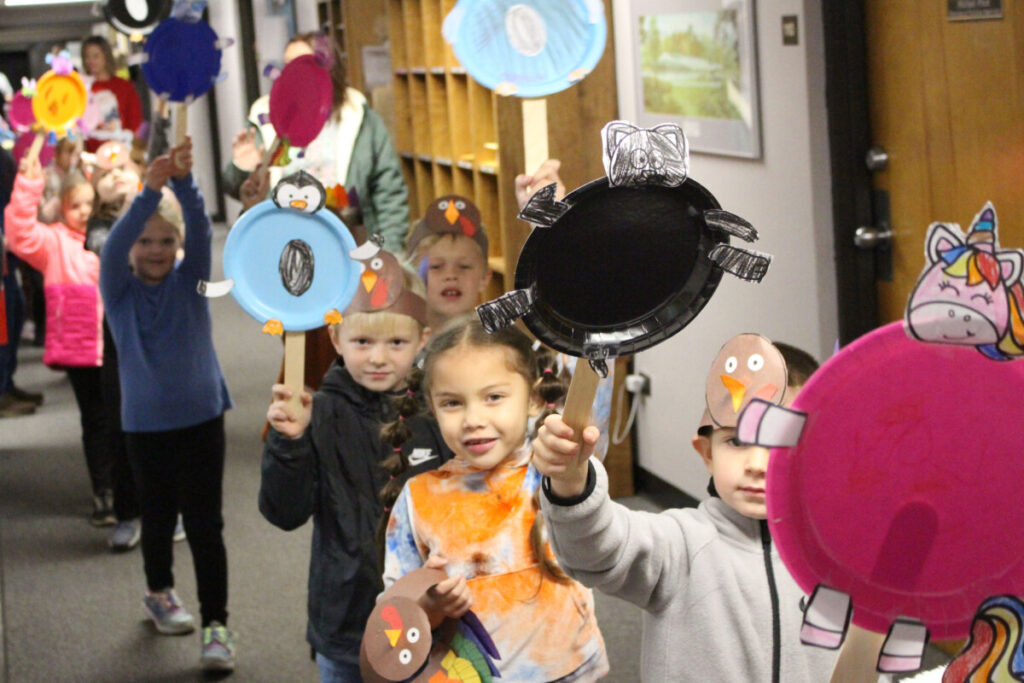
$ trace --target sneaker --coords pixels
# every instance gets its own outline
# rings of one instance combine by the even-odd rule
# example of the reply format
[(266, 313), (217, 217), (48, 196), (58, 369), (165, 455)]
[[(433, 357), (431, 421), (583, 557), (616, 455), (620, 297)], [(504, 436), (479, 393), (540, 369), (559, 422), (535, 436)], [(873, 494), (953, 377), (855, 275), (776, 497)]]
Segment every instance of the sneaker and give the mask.
[(44, 395), (40, 392), (31, 392), (20, 388), (12, 384), (8, 393), (17, 400), (34, 404), (37, 407), (42, 405), (44, 400)]
[(203, 628), (202, 635), (201, 669), (211, 671), (230, 671), (234, 669), (235, 659), (235, 648), (233, 634), (223, 625), (216, 621), (212, 621), (209, 626)]
[(181, 515), (179, 514), (177, 518), (176, 524), (172, 538), (174, 542), (180, 542), (186, 540), (187, 537), (185, 532)]
[(93, 503), (93, 511), (91, 515), (90, 520), (93, 525), (98, 527), (115, 525), (117, 522), (113, 507), (113, 493), (110, 491), (104, 491), (99, 494), (94, 496)]
[(31, 402), (21, 400), (15, 397), (12, 391), (0, 395), (0, 418), (9, 417), (13, 417), (33, 414), (36, 410), (36, 405)]
[(108, 540), (109, 545), (112, 551), (119, 552), (127, 551), (132, 549), (139, 543), (141, 534), (141, 529), (139, 521), (137, 520), (127, 520), (118, 522), (115, 527)]
[(147, 593), (143, 600), (143, 606), (147, 615), (153, 622), (158, 632), (165, 634), (184, 634), (192, 632), (194, 628), (193, 617), (185, 610), (173, 588), (168, 588), (162, 591)]

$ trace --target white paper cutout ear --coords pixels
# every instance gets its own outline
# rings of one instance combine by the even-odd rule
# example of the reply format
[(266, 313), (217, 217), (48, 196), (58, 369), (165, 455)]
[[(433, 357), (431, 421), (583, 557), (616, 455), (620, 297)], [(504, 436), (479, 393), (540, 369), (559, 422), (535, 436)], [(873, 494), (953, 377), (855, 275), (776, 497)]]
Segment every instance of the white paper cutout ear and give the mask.
[(964, 244), (965, 238), (958, 224), (931, 223), (927, 232), (925, 252), (929, 263), (934, 263), (942, 260), (942, 253)]
[(801, 642), (807, 645), (829, 649), (838, 649), (842, 644), (846, 636), (852, 615), (851, 599), (848, 594), (819, 584), (814, 590), (805, 608), (800, 636)]
[(1021, 279), (1022, 272), (1024, 272), (1024, 255), (1018, 250), (997, 251), (996, 257), (1000, 264), (1000, 269), (1002, 277), (1005, 282), (1016, 282)]
[(742, 444), (759, 446), (767, 448), (797, 446), (807, 419), (807, 413), (783, 407), (755, 397), (743, 410), (738, 418), (736, 439)]
[(234, 285), (234, 279), (226, 279), (226, 280), (215, 282), (200, 280), (197, 286), (197, 292), (201, 295), (208, 298), (216, 298), (224, 296), (230, 292)]

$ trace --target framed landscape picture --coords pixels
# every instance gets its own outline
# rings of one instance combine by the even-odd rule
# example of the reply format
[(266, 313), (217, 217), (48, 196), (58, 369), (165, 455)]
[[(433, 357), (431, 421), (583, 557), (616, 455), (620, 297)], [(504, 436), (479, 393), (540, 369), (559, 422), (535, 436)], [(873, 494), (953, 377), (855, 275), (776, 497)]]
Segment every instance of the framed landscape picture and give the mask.
[(626, 58), (632, 60), (638, 126), (652, 126), (666, 122), (677, 122), (687, 135), (691, 151), (760, 159), (761, 146), (754, 0), (632, 0), (630, 7), (632, 49)]

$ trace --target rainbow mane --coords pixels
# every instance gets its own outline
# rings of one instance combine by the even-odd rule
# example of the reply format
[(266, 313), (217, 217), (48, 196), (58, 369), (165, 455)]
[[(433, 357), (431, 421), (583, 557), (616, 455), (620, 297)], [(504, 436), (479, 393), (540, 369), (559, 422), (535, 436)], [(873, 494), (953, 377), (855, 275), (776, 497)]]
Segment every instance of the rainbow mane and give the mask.
[(943, 677), (943, 683), (1011, 683), (1024, 681), (1024, 641), (1021, 636), (1024, 631), (1024, 602), (1013, 596), (998, 596), (985, 600), (979, 608), (972, 625), (970, 638), (965, 647), (950, 664)]

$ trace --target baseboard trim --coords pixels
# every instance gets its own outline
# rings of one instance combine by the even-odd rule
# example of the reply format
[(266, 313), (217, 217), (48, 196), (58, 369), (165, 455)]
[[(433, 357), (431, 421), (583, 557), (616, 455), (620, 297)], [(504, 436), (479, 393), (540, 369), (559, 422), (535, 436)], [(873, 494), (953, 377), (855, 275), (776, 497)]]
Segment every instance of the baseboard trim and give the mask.
[(641, 466), (636, 466), (634, 478), (638, 494), (642, 494), (663, 508), (675, 508), (696, 507), (699, 501)]

